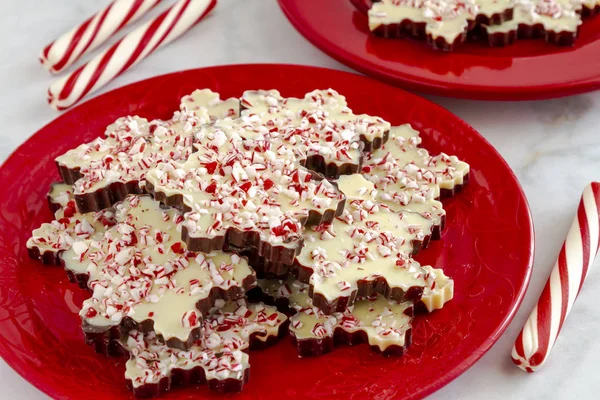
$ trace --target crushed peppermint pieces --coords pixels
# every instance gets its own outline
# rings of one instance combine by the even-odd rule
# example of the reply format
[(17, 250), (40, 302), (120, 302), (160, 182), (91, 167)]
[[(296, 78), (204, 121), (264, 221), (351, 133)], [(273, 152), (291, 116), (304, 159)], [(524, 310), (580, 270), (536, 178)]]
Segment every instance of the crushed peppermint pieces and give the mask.
[[(167, 219), (159, 203), (148, 196), (129, 197), (122, 203), (118, 203), (115, 208), (116, 225), (107, 230), (102, 237), (78, 242), (61, 256), (66, 268), (76, 274), (87, 274), (88, 286), (92, 291), (92, 297), (84, 302), (81, 316), (91, 329), (120, 325), (126, 316), (139, 324), (149, 319), (153, 321), (154, 330), (167, 340), (169, 335), (185, 344), (192, 330), (198, 328), (202, 319), (196, 304), (211, 301), (213, 288), (221, 296), (228, 296), (231, 288), (234, 295), (245, 289), (244, 280), (254, 276), (246, 261), (238, 256), (218, 252), (207, 254), (187, 252), (185, 245), (178, 240), (177, 218), (180, 214), (173, 209), (166, 211)], [(165, 303), (169, 304), (169, 313), (164, 312)]]

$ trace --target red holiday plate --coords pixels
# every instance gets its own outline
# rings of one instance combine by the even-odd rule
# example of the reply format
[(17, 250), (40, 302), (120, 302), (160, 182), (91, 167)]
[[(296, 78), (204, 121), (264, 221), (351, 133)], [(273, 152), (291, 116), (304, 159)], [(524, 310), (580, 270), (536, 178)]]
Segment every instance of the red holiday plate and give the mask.
[[(467, 124), (446, 110), (420, 97), (359, 75), (311, 67), (280, 65), (238, 65), (192, 70), (166, 75), (133, 84), (100, 96), (64, 114), (38, 132), (14, 152), (0, 169), (0, 185), (4, 192), (0, 214), (0, 354), (11, 367), (43, 392), (55, 398), (79, 398), (112, 399), (132, 397), (125, 385), (123, 360), (102, 356), (84, 344), (78, 313), (79, 307), (88, 294), (69, 282), (62, 268), (42, 265), (27, 258), (26, 243), (32, 229), (52, 218), (45, 199), (50, 183), (59, 179), (53, 158), (102, 134), (106, 126), (120, 116), (134, 114), (149, 118), (168, 118), (177, 107), (181, 97), (197, 88), (210, 88), (225, 97), (240, 96), (246, 88), (278, 88), (284, 96), (299, 96), (316, 88), (333, 88), (344, 94), (354, 111), (380, 116), (395, 124), (409, 123), (422, 132), (425, 146), (432, 151), (456, 155), (471, 165), (471, 179), (463, 192), (445, 202), (448, 218), (443, 240), (434, 242), (420, 257), (419, 261), (443, 268), (455, 281), (455, 298), (441, 310), (417, 319), (413, 329), (413, 344), (404, 357), (384, 357), (370, 351), (367, 345), (340, 348), (321, 357), (300, 359), (287, 337), (273, 347), (251, 353), (251, 379), (237, 399), (276, 398), (420, 398), (445, 385), (475, 363), (496, 341), (508, 326), (521, 302), (530, 277), (533, 251), (532, 223), (526, 199), (510, 168), (492, 146)], [(173, 389), (165, 398), (223, 398), (201, 387)]]
[[(600, 88), (600, 16), (586, 19), (581, 27), (580, 34), (573, 47), (561, 47), (538, 40), (518, 40), (515, 44), (500, 48), (490, 48), (484, 43), (467, 43), (450, 53), (435, 51), (426, 42), (410, 39), (386, 39), (370, 35), (366, 13), (360, 11), (348, 0), (279, 0), (282, 9), (297, 30), (316, 46), (337, 60), (361, 72), (408, 89), (452, 97), (489, 100), (521, 100), (542, 99), (575, 94)], [(367, 0), (351, 0), (358, 3)]]

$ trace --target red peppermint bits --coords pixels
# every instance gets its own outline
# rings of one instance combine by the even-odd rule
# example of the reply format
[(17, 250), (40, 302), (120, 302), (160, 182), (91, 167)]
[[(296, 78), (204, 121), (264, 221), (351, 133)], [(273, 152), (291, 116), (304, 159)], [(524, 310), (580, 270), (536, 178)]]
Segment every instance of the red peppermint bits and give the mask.
[(264, 180), (263, 185), (264, 189), (267, 190), (271, 189), (274, 185), (274, 182), (270, 179), (268, 178)]
[(240, 189), (247, 193), (250, 189), (252, 187), (252, 183), (250, 182), (245, 182), (239, 186)]
[(204, 190), (208, 193), (213, 194), (216, 192), (217, 186), (215, 182), (213, 182), (207, 186)]
[(173, 244), (170, 246), (172, 252), (176, 254), (183, 254), (185, 251), (184, 247), (182, 242), (177, 242)]
[(323, 324), (322, 323), (318, 323), (311, 329), (312, 334), (319, 338), (321, 338), (327, 336), (327, 330)]
[(99, 313), (93, 308), (88, 308), (85, 315), (86, 318), (93, 318)]
[(207, 170), (208, 174), (212, 175), (213, 174), (214, 174), (217, 167), (217, 163), (218, 162), (215, 161), (211, 162), (203, 164), (204, 166)]
[(199, 326), (200, 322), (200, 321), (198, 313), (194, 310), (190, 310), (192, 311), (187, 311), (182, 317), (182, 326), (186, 328), (193, 328)]

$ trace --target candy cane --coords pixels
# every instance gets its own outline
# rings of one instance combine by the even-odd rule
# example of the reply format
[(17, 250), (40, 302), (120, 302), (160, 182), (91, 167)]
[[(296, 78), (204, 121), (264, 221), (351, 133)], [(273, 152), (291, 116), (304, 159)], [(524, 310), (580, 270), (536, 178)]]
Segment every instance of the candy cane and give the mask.
[(125, 26), (135, 21), (158, 4), (162, 0), (116, 0), (84, 22), (45, 47), (40, 54), (40, 63), (52, 73), (58, 73), (66, 69), (85, 54), (92, 51)]
[(579, 205), (576, 217), (569, 231), (558, 258), (539, 300), (518, 337), (512, 350), (512, 360), (523, 370), (533, 372), (542, 366), (546, 361), (567, 316), (571, 309), (597, 254), (599, 246), (600, 214), (600, 182), (594, 182), (586, 186)]
[(59, 110), (65, 109), (73, 105), (86, 95), (98, 89), (126, 70), (135, 65), (157, 49), (173, 41), (202, 19), (216, 4), (217, 0), (179, 0), (176, 4), (152, 20), (130, 33), (86, 64), (70, 74), (52, 84), (48, 91), (48, 101), (51, 106)]

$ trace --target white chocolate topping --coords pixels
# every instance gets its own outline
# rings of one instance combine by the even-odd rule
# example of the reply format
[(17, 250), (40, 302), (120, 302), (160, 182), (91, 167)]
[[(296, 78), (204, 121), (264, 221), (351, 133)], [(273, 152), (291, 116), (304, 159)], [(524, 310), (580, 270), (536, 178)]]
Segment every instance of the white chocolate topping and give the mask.
[[(397, 195), (393, 197), (379, 192), (375, 187), (374, 183), (365, 179), (363, 175), (358, 174), (341, 176), (337, 181), (338, 187), (346, 196), (348, 200), (355, 199), (361, 199), (367, 201), (379, 202), (387, 206), (394, 211), (406, 211), (420, 214), (425, 219), (432, 221), (433, 225), (440, 226), (445, 213), (442, 203), (432, 198), (428, 198), (421, 202), (421, 198), (415, 197), (414, 201), (410, 201), (405, 204), (399, 200), (404, 201), (404, 197)], [(407, 193), (406, 198), (409, 198)]]
[(374, 3), (368, 14), (370, 31), (374, 31), (381, 26), (397, 24), (407, 21), (420, 24), (425, 23), (425, 33), (435, 39), (442, 37), (446, 43), (451, 44), (458, 38), (462, 38), (468, 30), (470, 22), (476, 21), (477, 16), (491, 17), (497, 14), (502, 14), (514, 7), (514, 0), (382, 0), (382, 1)]
[(415, 213), (391, 211), (383, 205), (375, 202), (355, 199), (347, 200), (345, 212), (330, 224), (323, 224), (306, 230), (304, 248), (296, 259), (298, 264), (313, 271), (309, 281), (314, 288), (314, 293), (322, 294), (329, 302), (340, 297), (349, 297), (358, 287), (358, 282), (362, 280), (371, 280), (383, 277), (391, 288), (399, 288), (405, 291), (412, 287), (421, 287), (425, 285), (424, 273), (419, 264), (410, 257), (414, 249), (412, 241), (421, 241), (432, 232), (432, 222)]
[(389, 346), (394, 345), (402, 347), (406, 345), (406, 333), (411, 327), (411, 314), (412, 303), (408, 302), (398, 303), (387, 300), (381, 295), (368, 299), (358, 299), (353, 306), (342, 313), (336, 313), (332, 315), (325, 315), (317, 308), (312, 306), (308, 293), (308, 286), (292, 279), (288, 279), (286, 283), (278, 280), (259, 280), (258, 284), (264, 292), (275, 298), (285, 297), (289, 299), (290, 305), (297, 313), (290, 318), (290, 331), (299, 341), (321, 339), (328, 337), (332, 338), (337, 328), (352, 333), (363, 330), (367, 335), (369, 344), (377, 347), (384, 352)]
[(600, 0), (583, 0), (585, 1), (581, 1), (583, 8), (592, 11), (599, 7), (600, 7)]
[(135, 123), (136, 119), (121, 119), (116, 135), (96, 139), (90, 143), (81, 145), (77, 148), (66, 153), (56, 159), (57, 163), (71, 169), (80, 167), (80, 173), (84, 176), (74, 183), (75, 194), (90, 193), (116, 182), (125, 183), (135, 181), (139, 182), (140, 188), (145, 186), (145, 175), (148, 170), (161, 162), (172, 160), (185, 160), (192, 151), (192, 144), (193, 134), (200, 125), (209, 121), (208, 116), (199, 118), (197, 113), (176, 112), (172, 120), (166, 121), (156, 121), (143, 125)]
[(311, 173), (299, 165), (286, 149), (284, 153), (275, 152), (279, 147), (277, 142), (242, 140), (240, 134), (245, 132), (245, 126), (239, 120), (225, 120), (217, 122), (213, 128), (200, 131), (196, 137), (196, 152), (184, 163), (164, 163), (148, 173), (148, 181), (152, 183), (155, 191), (163, 193), (167, 196), (182, 195), (184, 205), (191, 211), (185, 214), (185, 226), (191, 238), (212, 238), (224, 235), (228, 229), (234, 228), (239, 231), (259, 233), (261, 240), (272, 244), (297, 246), (302, 234), (302, 221), (308, 217), (310, 210), (323, 214), (326, 210), (336, 210), (339, 202), (344, 200), (343, 196), (330, 182), (313, 180)]
[(374, 3), (368, 14), (370, 31), (374, 31), (381, 26), (401, 23), (408, 20), (414, 23), (426, 23), (425, 32), (434, 39), (440, 37), (450, 44), (466, 33), (470, 21), (475, 20), (479, 10), (475, 0), (462, 1), (458, 0), (384, 0)]
[(52, 203), (62, 208), (66, 207), (69, 201), (73, 199), (73, 186), (63, 183), (53, 183), (48, 194), (49, 200)]
[(242, 119), (249, 124), (263, 123), (267, 128), (262, 131), (255, 128), (251, 139), (277, 140), (294, 150), (297, 157), (302, 161), (308, 157), (321, 156), (327, 163), (359, 165), (361, 153), (359, 146), (361, 139), (370, 142), (376, 139), (382, 139), (391, 124), (378, 117), (354, 114), (348, 107), (344, 97), (332, 89), (314, 91), (306, 94), (304, 98), (282, 98), (277, 91), (246, 91), (240, 101), (246, 109), (242, 111)]
[(226, 100), (221, 100), (219, 94), (208, 89), (197, 89), (189, 95), (184, 96), (181, 100), (180, 109), (186, 109), (192, 112), (194, 112), (206, 110), (211, 118), (211, 120), (215, 120), (230, 117), (234, 118), (239, 116), (240, 112), (240, 101), (236, 98), (230, 98)]
[(90, 193), (116, 182), (125, 183), (137, 181), (142, 189), (145, 185), (145, 176), (148, 170), (163, 162), (170, 161), (185, 161), (193, 151), (192, 144), (193, 136), (202, 124), (209, 123), (216, 118), (231, 114), (236, 115), (239, 111), (238, 101), (234, 98), (222, 102), (216, 93), (206, 90), (200, 90), (184, 98), (184, 105), (180, 111), (175, 112), (173, 117), (168, 121), (155, 120), (151, 122), (138, 117), (123, 117), (107, 128), (105, 136), (71, 150), (56, 159), (58, 164), (69, 169), (78, 169), (83, 176), (74, 184), (75, 194)]
[(505, 22), (499, 25), (491, 26), (485, 26), (486, 31), (490, 34), (499, 33), (506, 33), (517, 30), (520, 25), (534, 26), (538, 24), (542, 25), (545, 31), (562, 32), (571, 32), (575, 33), (582, 22), (580, 12), (582, 5), (581, 0), (518, 0), (513, 14), (513, 20)]
[(82, 214), (77, 211), (75, 202), (73, 199), (72, 186), (64, 184), (54, 184), (51, 189), (49, 196), (51, 202), (61, 207), (55, 212), (55, 219), (49, 223), (44, 223), (38, 228), (32, 231), (32, 235), (28, 240), (26, 244), (27, 248), (32, 249), (37, 248), (41, 254), (49, 252), (56, 254), (70, 249), (73, 244), (78, 241), (94, 238), (101, 238), (106, 229), (115, 224), (113, 211), (108, 210), (104, 210), (97, 212), (93, 212)]
[(93, 326), (106, 327), (120, 324), (124, 317), (129, 317), (139, 323), (149, 320), (154, 322), (154, 331), (166, 340), (175, 338), (185, 342), (192, 330), (199, 327), (201, 317), (196, 305), (201, 301), (206, 301), (212, 288), (227, 290), (233, 287), (243, 287), (243, 281), (253, 274), (246, 260), (235, 255), (218, 252), (207, 254), (188, 253), (184, 243), (180, 242), (180, 224), (183, 218), (176, 210), (162, 210), (157, 202), (146, 196), (131, 196), (116, 206), (116, 225), (107, 231), (103, 238), (78, 242), (61, 256), (67, 269), (77, 274), (89, 274), (88, 286), (93, 292), (92, 297), (84, 302), (80, 315), (84, 321)]
[(130, 358), (127, 362), (125, 377), (136, 387), (157, 383), (162, 379), (170, 376), (173, 370), (190, 370), (197, 367), (204, 369), (207, 380), (217, 379), (221, 380), (230, 379), (241, 380), (249, 366), (248, 355), (243, 351), (249, 348), (251, 336), (262, 341), (278, 336), (280, 326), (288, 318), (273, 307), (262, 304), (247, 304), (242, 300), (228, 303), (222, 310), (217, 310), (203, 322), (202, 337), (187, 351), (170, 348), (161, 343), (152, 333), (144, 335), (136, 331), (130, 333), (123, 346), (130, 354)]
[[(378, 194), (377, 199), (387, 204), (391, 202), (401, 206), (409, 206), (412, 211), (419, 212), (426, 211), (433, 203), (436, 207), (440, 204), (431, 202), (439, 197), (441, 189), (451, 190), (462, 184), (470, 169), (469, 165), (454, 156), (449, 156), (443, 153), (432, 157), (426, 149), (419, 147), (421, 140), (418, 132), (407, 124), (390, 129), (390, 140), (381, 148), (369, 154), (364, 163), (363, 170), (363, 176), (375, 184)], [(419, 210), (414, 205), (430, 203)]]
[(445, 275), (442, 269), (435, 269), (430, 266), (424, 266), (422, 267), (428, 274), (427, 278), (429, 283), (425, 288), (422, 296), (420, 300), (426, 307), (429, 312), (443, 308), (444, 305), (453, 298), (454, 292), (454, 280)]

